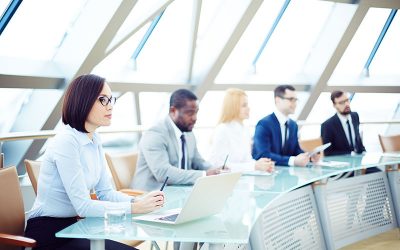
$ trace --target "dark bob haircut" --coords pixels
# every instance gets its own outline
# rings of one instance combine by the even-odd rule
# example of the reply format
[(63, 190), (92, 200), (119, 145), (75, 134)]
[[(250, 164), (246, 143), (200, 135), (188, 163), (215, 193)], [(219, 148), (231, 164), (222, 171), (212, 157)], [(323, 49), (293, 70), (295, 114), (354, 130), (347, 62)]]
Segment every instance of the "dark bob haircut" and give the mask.
[(335, 99), (341, 97), (344, 93), (344, 92), (340, 90), (335, 90), (337, 91), (333, 91), (331, 94), (331, 100), (334, 105), (335, 103)]
[(276, 87), (274, 91), (274, 97), (284, 97), (284, 95), (286, 91), (286, 89), (288, 89), (292, 91), (295, 91), (295, 88), (291, 85), (280, 85)]
[(185, 89), (179, 89), (175, 91), (174, 91), (171, 96), (170, 99), (170, 107), (172, 107), (172, 106), (178, 109), (179, 109), (185, 106), (186, 105), (186, 101), (188, 100), (190, 101), (197, 100), (197, 98), (195, 94), (189, 90)]
[(92, 108), (103, 88), (105, 83), (105, 78), (96, 75), (90, 74), (82, 75), (73, 80), (68, 87), (65, 94), (63, 103), (62, 112), (62, 122), (81, 132), (88, 133), (85, 127), (85, 122)]

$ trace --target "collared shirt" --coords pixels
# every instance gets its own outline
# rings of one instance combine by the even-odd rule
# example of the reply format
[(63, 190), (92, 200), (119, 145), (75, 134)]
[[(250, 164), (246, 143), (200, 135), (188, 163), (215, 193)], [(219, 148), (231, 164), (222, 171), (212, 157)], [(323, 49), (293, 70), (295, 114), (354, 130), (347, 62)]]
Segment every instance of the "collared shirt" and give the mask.
[[(169, 115), (168, 114), (168, 119), (171, 124), (171, 125), (173, 128), (176, 139), (179, 146), (178, 155), (178, 159), (182, 159), (182, 145), (181, 140), (180, 138), (183, 133), (186, 137), (185, 133), (180, 130), (176, 125)], [(206, 171), (202, 171), (202, 176), (206, 176)], [(179, 166), (177, 167), (181, 168), (181, 161), (178, 162)], [(186, 160), (188, 160), (187, 158)]]
[[(185, 134), (176, 126), (176, 125), (173, 121), (169, 115), (168, 117), (170, 122), (172, 127), (173, 127), (174, 133), (177, 140), (177, 142), (179, 146), (178, 155), (178, 159), (182, 159), (182, 147), (181, 136)], [(181, 161), (179, 161), (179, 166), (177, 167), (181, 168)]]
[(347, 125), (347, 120), (349, 120), (350, 127), (352, 136), (353, 144), (355, 148), (355, 134), (354, 127), (352, 123), (352, 118), (350, 114), (346, 115), (343, 115), (339, 113), (337, 113), (338, 116), (340, 121), (341, 121), (342, 126), (346, 136), (347, 140), (349, 144), (350, 145), (351, 145), (350, 141), (349, 137), (350, 138)]
[[(285, 137), (285, 124), (289, 119), (289, 117), (285, 115), (278, 110), (276, 109), (274, 112), (274, 113), (277, 118), (280, 125), (281, 133), (281, 139), (282, 145), (284, 145)], [(288, 163), (289, 166), (294, 166), (294, 162), (295, 156), (290, 156)], [(289, 138), (289, 127), (287, 130), (287, 138)]]
[[(282, 145), (284, 145), (285, 139), (285, 123), (290, 119), (288, 118), (290, 117), (286, 116), (279, 111), (277, 110), (274, 111), (274, 112), (277, 118), (280, 125), (281, 131), (281, 139)], [(287, 131), (287, 138), (289, 138), (289, 128)]]
[[(58, 217), (72, 217), (76, 216), (87, 217), (100, 217), (104, 216), (105, 209), (111, 207), (123, 209), (128, 213), (131, 213), (131, 197), (114, 190), (112, 187), (110, 176), (107, 171), (105, 160), (100, 138), (97, 133), (93, 133), (93, 140), (90, 140), (87, 134), (78, 131), (68, 126), (64, 126), (60, 132), (51, 140), (47, 148), (41, 165), (38, 183), (38, 192), (33, 206), (27, 217), (32, 218), (41, 216)], [(90, 197), (90, 190), (95, 190), (99, 200), (92, 200)]]
[(215, 166), (222, 166), (228, 154), (229, 155), (227, 161), (226, 165), (234, 171), (237, 170), (248, 170), (254, 169), (255, 162), (252, 158), (251, 153), (251, 138), (249, 130), (245, 125), (237, 121), (232, 121), (230, 122), (218, 124), (215, 129), (211, 147), (209, 155), (209, 162)]

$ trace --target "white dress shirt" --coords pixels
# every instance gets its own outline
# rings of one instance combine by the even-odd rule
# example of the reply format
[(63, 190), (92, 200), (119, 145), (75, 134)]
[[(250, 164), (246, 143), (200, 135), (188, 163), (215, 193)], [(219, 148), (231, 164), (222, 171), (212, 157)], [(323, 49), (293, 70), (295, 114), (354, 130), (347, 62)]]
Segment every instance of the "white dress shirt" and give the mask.
[(354, 127), (352, 123), (352, 118), (350, 114), (346, 115), (343, 115), (339, 113), (337, 113), (338, 116), (344, 130), (347, 140), (349, 144), (350, 145), (351, 145), (350, 140), (350, 138), (347, 125), (347, 120), (349, 120), (350, 128), (352, 136), (353, 145), (355, 150), (355, 144), (356, 146), (355, 139), (355, 134)]
[[(283, 147), (285, 140), (285, 124), (289, 119), (289, 117), (282, 114), (279, 110), (275, 110), (274, 113), (277, 118), (280, 125), (281, 133), (281, 140), (282, 144), (281, 144)], [(295, 156), (290, 156), (289, 158), (288, 165), (290, 166), (294, 166), (294, 162)], [(289, 138), (289, 127), (287, 130), (287, 138)]]
[[(171, 118), (172, 117), (168, 116), (168, 120), (170, 121), (171, 125), (173, 128), (176, 139), (179, 147), (178, 154), (178, 159), (182, 159), (182, 143), (180, 137), (186, 133), (183, 132), (179, 129)], [(202, 171), (202, 176), (206, 176), (206, 171)], [(181, 160), (179, 162), (179, 166), (177, 167), (181, 168)], [(186, 164), (188, 160), (188, 158), (187, 157), (186, 160)], [(188, 167), (187, 165), (186, 167)]]
[(249, 129), (241, 123), (237, 121), (233, 121), (228, 123), (222, 123), (216, 126), (214, 133), (208, 161), (215, 166), (221, 166), (223, 165), (227, 155), (229, 154), (226, 165), (231, 168), (232, 171), (239, 170), (237, 171), (244, 170), (254, 169), (255, 162), (252, 158), (251, 153), (251, 139)]
[[(99, 135), (95, 132), (91, 141), (86, 133), (82, 133), (68, 126), (64, 126), (60, 132), (51, 140), (42, 161), (38, 182), (38, 193), (31, 211), (29, 211), (28, 217), (31, 218), (42, 216), (57, 217), (72, 217), (76, 216), (85, 217), (104, 217), (105, 207), (111, 207), (124, 209), (127, 213), (131, 213), (131, 203), (132, 197), (117, 191), (112, 188), (111, 180), (106, 168), (104, 154)], [(99, 200), (92, 200), (90, 197), (90, 190), (95, 190)]]

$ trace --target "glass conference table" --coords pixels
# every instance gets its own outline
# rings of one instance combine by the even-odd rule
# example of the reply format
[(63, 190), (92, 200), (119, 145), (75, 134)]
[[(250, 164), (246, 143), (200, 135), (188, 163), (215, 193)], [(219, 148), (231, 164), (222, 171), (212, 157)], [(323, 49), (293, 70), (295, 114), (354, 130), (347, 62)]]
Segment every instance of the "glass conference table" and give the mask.
[[(91, 249), (104, 249), (104, 239), (121, 240), (139, 240), (162, 241), (189, 242), (230, 243), (248, 243), (252, 227), (263, 210), (281, 196), (295, 189), (305, 185), (326, 179), (344, 172), (364, 169), (369, 167), (395, 165), (400, 163), (400, 157), (387, 157), (377, 153), (368, 153), (364, 155), (347, 155), (331, 157), (325, 157), (323, 161), (336, 161), (347, 162), (348, 166), (334, 167), (315, 166), (309, 167), (276, 167), (276, 172), (270, 175), (257, 175), (253, 172), (242, 176), (236, 186), (223, 211), (214, 216), (178, 225), (167, 225), (156, 223), (135, 221), (130, 214), (124, 223), (124, 229), (116, 234), (106, 229), (103, 217), (91, 217), (85, 218), (57, 233), (56, 237), (69, 238), (85, 238), (91, 240)], [(166, 209), (182, 207), (193, 186), (167, 186), (164, 190), (168, 201), (162, 209)]]

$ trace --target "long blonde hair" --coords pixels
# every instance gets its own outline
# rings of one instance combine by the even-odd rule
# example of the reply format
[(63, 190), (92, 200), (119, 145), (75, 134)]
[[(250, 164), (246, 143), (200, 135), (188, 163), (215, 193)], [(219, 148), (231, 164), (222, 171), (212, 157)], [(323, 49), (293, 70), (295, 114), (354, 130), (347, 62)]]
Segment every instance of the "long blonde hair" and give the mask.
[(240, 112), (240, 106), (241, 98), (243, 97), (247, 97), (247, 95), (244, 90), (236, 88), (229, 88), (231, 89), (227, 89), (224, 98), (220, 117), (218, 123), (225, 123), (230, 122), (234, 120), (239, 120)]

